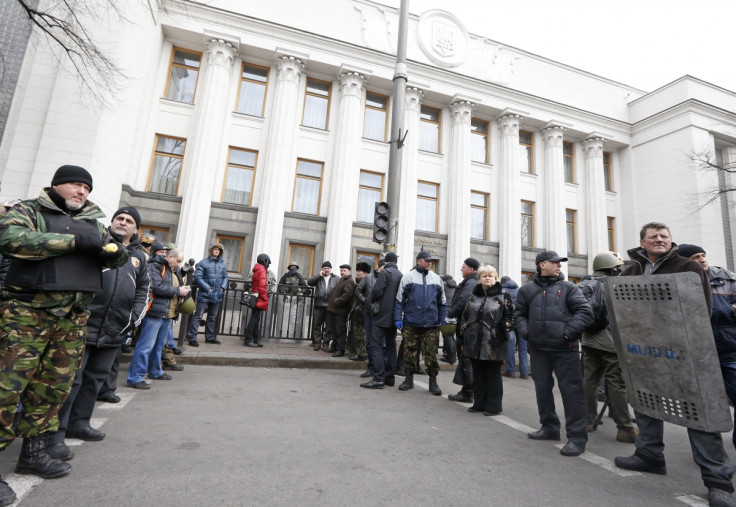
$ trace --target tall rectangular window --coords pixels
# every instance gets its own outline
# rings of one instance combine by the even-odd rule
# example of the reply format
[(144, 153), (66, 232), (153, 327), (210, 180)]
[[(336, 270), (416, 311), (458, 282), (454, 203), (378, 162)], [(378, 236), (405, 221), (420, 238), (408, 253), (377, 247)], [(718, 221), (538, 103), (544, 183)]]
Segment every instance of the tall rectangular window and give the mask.
[(304, 276), (308, 278), (313, 275), (313, 269), (315, 250), (314, 246), (300, 244), (290, 243), (289, 246), (288, 261), (287, 265), (296, 264), (299, 268), (299, 272)]
[(383, 174), (366, 171), (361, 171), (360, 173), (358, 206), (357, 217), (358, 222), (372, 223), (374, 218), (375, 206), (375, 202), (382, 202), (382, 196)]
[(536, 273), (532, 271), (522, 271), (522, 275), (521, 284), (522, 286), (528, 283), (533, 281), (533, 278)]
[(573, 253), (577, 252), (576, 221), (576, 210), (566, 209), (566, 221), (567, 243), (567, 253)]
[(388, 116), (387, 117), (389, 98), (386, 96), (370, 93), (366, 93), (364, 129), (363, 137), (379, 141), (386, 141), (387, 122)]
[(368, 263), (373, 270), (377, 267), (379, 259), (379, 253), (358, 251), (356, 254), (356, 264), (359, 262), (364, 262)]
[(252, 190), (256, 164), (257, 152), (253, 151), (230, 147), (226, 176), (222, 196), (222, 202), (246, 205), (251, 206)]
[(192, 104), (194, 100), (201, 58), (202, 53), (177, 48), (173, 48), (170, 63), (165, 98), (176, 101)]
[(321, 188), (321, 179), (323, 167), (323, 163), (299, 159), (298, 161), (292, 211), (296, 212), (312, 214), (318, 215), (319, 211)]
[(420, 113), (419, 149), (430, 152), (439, 153), (440, 139), (440, 110), (422, 105)]
[(477, 162), (484, 163), (488, 163), (488, 155), (489, 139), (488, 135), (489, 129), (489, 123), (486, 121), (480, 120), (476, 118), (471, 118), (471, 133), (473, 134), (471, 137), (471, 160)]
[(307, 78), (307, 84), (302, 124), (308, 126), (320, 129), (326, 129), (329, 109), (329, 104), (331, 85), (329, 82), (322, 81), (311, 78)]
[(269, 73), (269, 68), (243, 63), (241, 77), (238, 100), (236, 110), (237, 112), (254, 116), (262, 117), (264, 113), (265, 100)]
[(186, 143), (185, 139), (156, 135), (152, 165), (149, 177), (148, 191), (152, 192), (172, 195), (176, 195), (178, 190), (178, 184)]
[(525, 247), (534, 247), (534, 202), (521, 200), (521, 244)]
[(151, 235), (156, 238), (157, 241), (168, 242), (169, 234), (170, 230), (168, 228), (153, 226), (142, 225), (139, 230), (139, 237), (145, 234)]
[(223, 245), (224, 250), (223, 257), (227, 271), (232, 272), (241, 273), (242, 265), (244, 242), (244, 238), (224, 235), (217, 235), (217, 242)]
[(417, 217), (416, 229), (421, 231), (436, 232), (437, 228), (438, 199), (439, 185), (433, 183), (418, 181)]
[(534, 174), (533, 153), (533, 133), (519, 130), (519, 135), (519, 170), (523, 173)]
[(611, 154), (608, 152), (603, 152), (603, 161), (604, 175), (605, 191), (613, 191), (612, 171)]
[(564, 173), (564, 181), (567, 183), (575, 183), (575, 176), (573, 143), (569, 142), (563, 142), (563, 151)]
[(613, 252), (617, 251), (616, 250), (615, 233), (615, 217), (607, 217), (607, 224), (608, 242), (609, 250)]
[(489, 209), (489, 195), (485, 193), (471, 191), (471, 238), (483, 240), (487, 239)]

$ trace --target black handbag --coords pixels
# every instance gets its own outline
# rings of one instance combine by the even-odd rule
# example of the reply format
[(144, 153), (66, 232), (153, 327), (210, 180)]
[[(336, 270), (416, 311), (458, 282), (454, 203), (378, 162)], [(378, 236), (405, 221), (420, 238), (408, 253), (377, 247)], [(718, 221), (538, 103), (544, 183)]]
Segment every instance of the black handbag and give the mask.
[(255, 308), (257, 300), (258, 300), (259, 294), (254, 292), (244, 292), (241, 298), (240, 304), (246, 306), (250, 308)]

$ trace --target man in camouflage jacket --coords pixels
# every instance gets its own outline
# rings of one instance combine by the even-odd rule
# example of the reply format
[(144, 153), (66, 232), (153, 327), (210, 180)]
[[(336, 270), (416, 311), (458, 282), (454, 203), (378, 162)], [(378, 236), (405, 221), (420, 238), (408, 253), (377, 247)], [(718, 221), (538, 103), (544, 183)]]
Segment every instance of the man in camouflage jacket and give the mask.
[[(69, 394), (85, 343), (85, 326), (89, 316), (88, 307), (102, 284), (102, 267), (116, 268), (127, 262), (128, 256), (124, 248), (114, 241), (104, 249), (102, 245), (111, 241), (106, 227), (97, 220), (105, 216), (98, 207), (86, 199), (92, 188), (92, 177), (84, 168), (66, 165), (57, 170), (49, 187), (43, 189), (39, 198), (20, 202), (0, 220), (0, 253), (12, 259), (2, 294), (3, 301), (0, 310), (0, 450), (6, 449), (17, 435), (23, 437), (23, 445), (16, 469), (16, 473), (33, 474), (46, 478), (57, 477), (70, 473), (71, 465), (48, 455), (46, 448), (46, 434), (58, 428), (57, 414)], [(16, 496), (11, 488), (0, 479), (0, 505), (11, 503)], [(16, 427), (13, 420), (22, 401), (22, 407)]]

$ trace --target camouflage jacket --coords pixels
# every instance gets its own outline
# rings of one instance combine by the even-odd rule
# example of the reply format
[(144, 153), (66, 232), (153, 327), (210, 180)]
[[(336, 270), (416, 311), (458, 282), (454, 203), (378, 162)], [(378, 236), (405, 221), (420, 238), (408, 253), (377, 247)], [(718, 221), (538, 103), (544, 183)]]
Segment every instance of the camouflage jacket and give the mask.
[[(41, 260), (51, 257), (72, 254), (75, 250), (75, 240), (72, 234), (47, 233), (42, 211), (61, 213), (66, 213), (54, 203), (48, 194), (49, 188), (41, 190), (39, 198), (23, 201), (14, 206), (0, 221), (0, 253), (4, 256), (29, 260)], [(52, 292), (39, 290), (30, 301), (25, 301), (30, 307), (43, 309), (59, 317), (66, 316), (70, 311), (85, 312), (94, 297), (94, 292), (66, 291)], [(79, 220), (92, 219), (97, 220), (105, 216), (99, 207), (88, 200), (84, 208), (72, 218)], [(109, 268), (114, 269), (126, 263), (128, 259), (126, 254), (120, 256), (112, 263), (104, 264)], [(98, 221), (97, 224), (103, 244), (109, 240), (109, 235), (105, 226)], [(13, 287), (5, 287), (2, 292), (3, 299), (13, 298)]]

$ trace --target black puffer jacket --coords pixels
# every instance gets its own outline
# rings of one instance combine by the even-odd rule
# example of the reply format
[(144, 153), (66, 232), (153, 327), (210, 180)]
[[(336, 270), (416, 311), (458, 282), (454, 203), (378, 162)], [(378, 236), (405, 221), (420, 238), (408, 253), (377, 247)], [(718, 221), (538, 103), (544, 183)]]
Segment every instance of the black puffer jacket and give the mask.
[(167, 318), (169, 311), (169, 306), (172, 298), (177, 297), (179, 293), (179, 288), (172, 285), (172, 272), (165, 257), (161, 255), (153, 255), (149, 261), (149, 274), (151, 282), (151, 291), (153, 295), (153, 302), (147, 314), (154, 317)]
[(89, 308), (91, 314), (87, 324), (87, 334), (86, 341), (87, 345), (98, 347), (116, 347), (121, 345), (125, 337), (125, 333), (140, 325), (144, 316), (149, 293), (149, 274), (145, 255), (138, 242), (137, 236), (133, 236), (130, 243), (126, 248), (129, 259), (124, 265), (116, 269), (103, 268), (103, 289), (96, 294)]
[(514, 305), (509, 293), (503, 291), (499, 281), (491, 287), (485, 290), (481, 284), (475, 286), (462, 316), (463, 336), (463, 356), (471, 359), (497, 361), (506, 361), (508, 354), (508, 330), (514, 326)]
[(518, 293), (515, 316), (517, 333), (528, 341), (528, 345), (531, 350), (555, 351), (566, 350), (578, 352), (577, 341), (581, 338), (583, 330), (594, 320), (593, 311), (587, 299), (576, 285), (557, 277), (545, 277), (535, 274), (532, 281), (521, 288)]
[(397, 267), (396, 263), (390, 262), (385, 265), (384, 269), (379, 275), (371, 292), (371, 301), (374, 302), (380, 301), (380, 307), (378, 313), (373, 315), (373, 324), (385, 328), (390, 328), (394, 326), (394, 306), (399, 286), (403, 276)]

